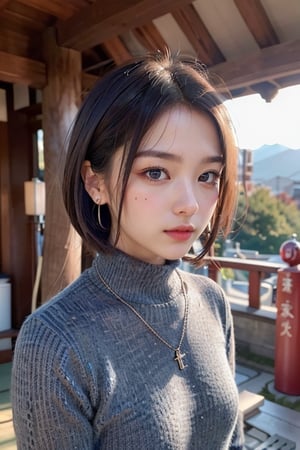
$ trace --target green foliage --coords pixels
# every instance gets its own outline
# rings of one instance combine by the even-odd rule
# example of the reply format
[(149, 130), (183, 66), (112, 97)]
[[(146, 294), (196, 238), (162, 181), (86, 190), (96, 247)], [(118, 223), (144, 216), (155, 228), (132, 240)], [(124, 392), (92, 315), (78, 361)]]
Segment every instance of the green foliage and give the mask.
[(264, 396), (265, 399), (283, 406), (297, 411), (300, 412), (300, 400), (292, 401), (289, 398), (285, 397), (279, 397), (279, 398), (273, 393), (269, 391), (268, 384), (266, 384), (259, 393), (259, 394)]
[(221, 268), (220, 273), (221, 271), (221, 275), (224, 280), (229, 280), (229, 279), (233, 280), (234, 278), (234, 270), (230, 268)]
[(256, 365), (265, 368), (265, 370), (270, 369), (274, 370), (274, 359), (261, 355), (256, 354), (244, 348), (239, 348), (237, 345), (236, 352), (237, 361), (238, 361), (243, 364), (243, 363), (247, 362), (250, 367)]
[(260, 253), (273, 254), (278, 254), (281, 244), (295, 233), (300, 237), (300, 212), (295, 203), (288, 204), (275, 196), (266, 187), (258, 187), (247, 199), (241, 193), (234, 227), (235, 235), (234, 240), (240, 243), (241, 248), (254, 250), (258, 250)]

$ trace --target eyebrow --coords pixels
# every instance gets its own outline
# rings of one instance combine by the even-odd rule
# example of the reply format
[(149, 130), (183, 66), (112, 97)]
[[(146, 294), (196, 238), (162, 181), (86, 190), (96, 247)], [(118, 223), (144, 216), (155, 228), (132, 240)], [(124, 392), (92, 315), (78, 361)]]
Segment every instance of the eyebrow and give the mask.
[[(136, 158), (141, 157), (153, 157), (180, 162), (182, 161), (182, 157), (178, 155), (175, 155), (171, 153), (158, 150), (149, 149), (140, 152), (136, 154)], [(205, 164), (212, 163), (219, 163), (223, 164), (224, 163), (224, 159), (222, 155), (215, 155), (213, 156), (208, 156), (201, 160), (201, 163)]]

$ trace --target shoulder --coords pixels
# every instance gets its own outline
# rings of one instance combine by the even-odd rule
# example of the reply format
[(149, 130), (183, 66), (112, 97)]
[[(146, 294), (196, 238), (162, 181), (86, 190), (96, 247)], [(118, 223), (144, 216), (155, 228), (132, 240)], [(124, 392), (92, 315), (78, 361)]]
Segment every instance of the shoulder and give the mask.
[(220, 298), (224, 299), (224, 293), (221, 287), (214, 281), (207, 276), (189, 272), (180, 269), (180, 274), (182, 278), (188, 287), (193, 287), (197, 289), (200, 293), (204, 292), (208, 295), (216, 298)]
[(100, 311), (103, 306), (104, 302), (102, 301), (103, 295), (95, 284), (91, 281), (88, 270), (84, 272), (72, 283), (29, 315), (23, 323), (18, 337), (18, 341), (27, 342), (36, 341), (41, 342), (47, 340), (51, 334), (51, 339), (59, 339), (62, 344), (69, 345), (73, 345), (76, 339), (84, 333), (89, 333), (90, 326), (94, 316)]
[(205, 306), (215, 314), (221, 318), (222, 322), (226, 322), (231, 320), (230, 318), (231, 314), (229, 301), (226, 297), (224, 292), (220, 285), (208, 277), (203, 275), (187, 272), (180, 269), (180, 274), (187, 288), (187, 291), (192, 302), (198, 301), (201, 306)]
[(86, 361), (93, 360), (93, 346), (97, 345), (96, 338), (97, 333), (101, 337), (101, 327), (106, 323), (104, 319), (99, 320), (99, 327), (92, 327), (96, 317), (101, 316), (101, 309), (105, 301), (101, 301), (104, 296), (91, 281), (87, 271), (82, 273), (78, 279), (27, 317), (20, 329), (14, 351), (14, 371), (16, 372), (19, 366), (25, 372), (32, 370), (40, 372), (45, 366), (57, 373), (63, 373), (71, 365), (85, 371), (87, 367)]
[(64, 320), (70, 317), (77, 312), (77, 315), (82, 308), (82, 311), (87, 310), (90, 306), (90, 300), (95, 294), (95, 290), (89, 281), (88, 274), (87, 272), (83, 272), (77, 279), (65, 288), (34, 311), (25, 322), (35, 319), (37, 320), (44, 321), (49, 324), (60, 320)]

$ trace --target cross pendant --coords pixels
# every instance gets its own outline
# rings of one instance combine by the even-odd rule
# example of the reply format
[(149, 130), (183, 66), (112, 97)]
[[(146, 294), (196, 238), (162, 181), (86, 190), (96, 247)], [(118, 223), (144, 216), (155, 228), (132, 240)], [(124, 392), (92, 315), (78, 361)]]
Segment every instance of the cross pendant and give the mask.
[(183, 358), (185, 355), (185, 353), (181, 354), (180, 349), (176, 349), (175, 351), (175, 355), (174, 360), (177, 361), (178, 366), (180, 370), (182, 370), (186, 367), (187, 367), (184, 363)]

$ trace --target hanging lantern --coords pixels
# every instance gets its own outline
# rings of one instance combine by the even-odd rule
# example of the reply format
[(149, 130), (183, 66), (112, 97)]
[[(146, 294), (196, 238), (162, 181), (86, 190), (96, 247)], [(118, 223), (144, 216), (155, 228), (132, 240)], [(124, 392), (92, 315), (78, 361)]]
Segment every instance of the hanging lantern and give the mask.
[(25, 207), (25, 211), (26, 215), (37, 216), (41, 216), (45, 215), (45, 183), (37, 178), (34, 178), (30, 181), (24, 182)]

